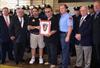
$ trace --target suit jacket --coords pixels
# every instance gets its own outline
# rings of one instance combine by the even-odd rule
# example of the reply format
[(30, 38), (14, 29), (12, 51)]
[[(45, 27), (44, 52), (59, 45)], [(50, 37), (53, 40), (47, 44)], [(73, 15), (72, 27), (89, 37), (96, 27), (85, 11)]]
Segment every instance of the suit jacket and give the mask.
[(100, 11), (96, 18), (95, 19), (95, 15), (94, 14), (93, 21), (93, 40), (94, 44), (100, 44)]
[(13, 16), (9, 16), (10, 18), (10, 23), (9, 28), (7, 25), (5, 20), (3, 16), (0, 16), (0, 42), (2, 43), (3, 42), (7, 42), (11, 41), (10, 38), (9, 31), (11, 23), (12, 17)]
[(73, 30), (71, 34), (71, 39), (74, 39), (76, 45), (77, 43), (77, 45), (81, 42), (79, 41), (75, 38), (75, 35), (79, 33), (79, 27), (81, 16), (80, 14), (79, 16), (73, 15)]
[(84, 20), (82, 24), (79, 28), (79, 33), (81, 34), (81, 38), (80, 42), (82, 46), (92, 46), (93, 42), (92, 37), (92, 23), (91, 16), (89, 14)]
[(74, 15), (73, 16), (73, 23), (74, 21), (73, 26), (73, 31), (75, 34), (80, 32), (78, 31), (79, 29), (79, 22), (80, 24), (81, 15), (78, 16)]
[(10, 36), (15, 36), (15, 42), (18, 43), (25, 43), (27, 39), (27, 29), (28, 17), (24, 16), (23, 15), (24, 21), (23, 29), (21, 26), (21, 23), (18, 18), (17, 16), (13, 16), (13, 17), (10, 29)]

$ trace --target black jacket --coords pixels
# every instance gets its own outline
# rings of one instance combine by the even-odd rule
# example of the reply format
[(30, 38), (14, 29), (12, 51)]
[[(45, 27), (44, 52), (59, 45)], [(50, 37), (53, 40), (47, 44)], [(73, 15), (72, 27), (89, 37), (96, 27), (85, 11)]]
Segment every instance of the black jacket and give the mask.
[(27, 39), (27, 34), (28, 30), (27, 29), (28, 17), (24, 16), (23, 19), (24, 17), (24, 24), (22, 29), (21, 24), (17, 16), (14, 16), (12, 20), (12, 23), (10, 29), (10, 36), (15, 36), (15, 42), (18, 43), (25, 43)]
[(12, 17), (13, 16), (9, 16), (10, 18), (10, 23), (9, 28), (7, 25), (5, 20), (3, 16), (0, 16), (0, 40), (1, 44), (3, 42), (8, 42), (12, 40), (10, 40), (10, 36), (9, 32), (10, 26), (12, 22), (11, 23)]
[(81, 41), (80, 42), (82, 46), (92, 46), (93, 45), (93, 41), (92, 38), (93, 40), (92, 35), (92, 23), (91, 16), (89, 14), (85, 19), (82, 24), (79, 28), (79, 32), (81, 35)]
[(93, 40), (94, 44), (100, 44), (100, 11), (96, 18), (95, 19), (95, 15), (94, 14), (93, 23)]

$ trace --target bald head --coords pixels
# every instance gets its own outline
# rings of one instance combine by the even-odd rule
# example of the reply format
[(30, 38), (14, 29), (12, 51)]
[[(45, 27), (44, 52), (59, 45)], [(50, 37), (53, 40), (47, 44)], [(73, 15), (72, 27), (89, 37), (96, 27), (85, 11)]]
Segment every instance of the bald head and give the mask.
[(84, 6), (83, 5), (80, 9), (80, 12), (82, 16), (84, 16), (88, 14), (88, 7)]
[(94, 8), (95, 12), (100, 12), (100, 1), (96, 1), (95, 3), (94, 1)]

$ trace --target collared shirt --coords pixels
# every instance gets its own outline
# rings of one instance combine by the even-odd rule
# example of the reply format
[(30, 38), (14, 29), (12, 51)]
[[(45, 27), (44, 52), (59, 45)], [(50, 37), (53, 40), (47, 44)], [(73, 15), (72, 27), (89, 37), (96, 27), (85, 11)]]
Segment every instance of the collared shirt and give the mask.
[(87, 16), (87, 15), (83, 16), (82, 16), (80, 20), (80, 25), (78, 26), (81, 26), (83, 22)]
[(66, 14), (62, 14), (60, 19), (59, 26), (60, 28), (58, 29), (62, 32), (68, 32), (68, 28), (69, 26), (73, 26), (73, 20), (72, 16), (68, 13), (64, 13)]
[[(38, 17), (31, 17), (30, 16), (28, 25), (35, 26), (40, 26), (40, 19), (42, 18)], [(33, 29), (29, 31), (31, 32), (29, 33), (38, 34), (39, 34), (39, 29)]]
[(94, 18), (96, 19), (98, 15), (100, 12), (96, 12)]
[(7, 16), (3, 16), (8, 26), (9, 26), (10, 22), (10, 18), (9, 15)]
[(88, 15), (86, 15), (84, 16), (82, 16), (81, 19), (83, 18), (84, 21), (87, 16)]
[(18, 18), (21, 23), (21, 27), (23, 28), (24, 22), (24, 18), (22, 17), (23, 18), (19, 17)]

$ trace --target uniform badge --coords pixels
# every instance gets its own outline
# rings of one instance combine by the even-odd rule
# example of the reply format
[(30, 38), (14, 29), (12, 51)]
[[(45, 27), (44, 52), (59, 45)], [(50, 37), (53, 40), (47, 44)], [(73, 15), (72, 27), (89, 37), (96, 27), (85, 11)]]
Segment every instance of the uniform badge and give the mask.
[(70, 17), (68, 18), (71, 20), (74, 18)]
[(73, 18), (71, 17), (69, 17), (70, 22), (74, 21), (73, 20)]

